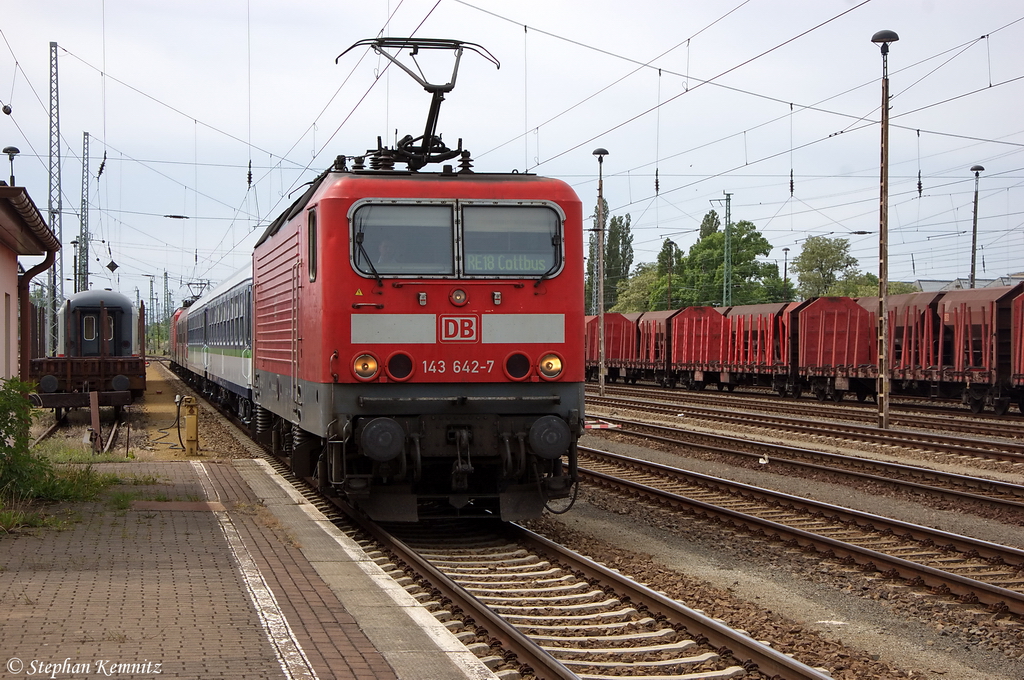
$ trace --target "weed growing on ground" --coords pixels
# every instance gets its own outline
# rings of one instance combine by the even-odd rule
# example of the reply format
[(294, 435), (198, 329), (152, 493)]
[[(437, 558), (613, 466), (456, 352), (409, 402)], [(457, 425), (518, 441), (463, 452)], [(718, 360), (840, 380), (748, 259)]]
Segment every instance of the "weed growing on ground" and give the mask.
[(25, 396), (31, 389), (30, 385), (15, 379), (0, 381), (0, 530), (8, 532), (20, 527), (51, 525), (53, 521), (33, 508), (33, 502), (61, 502), (94, 500), (109, 486), (120, 483), (119, 477), (114, 474), (97, 472), (89, 465), (67, 465), (58, 458), (56, 462), (42, 453), (29, 448), (29, 434), (32, 417), (31, 404)]

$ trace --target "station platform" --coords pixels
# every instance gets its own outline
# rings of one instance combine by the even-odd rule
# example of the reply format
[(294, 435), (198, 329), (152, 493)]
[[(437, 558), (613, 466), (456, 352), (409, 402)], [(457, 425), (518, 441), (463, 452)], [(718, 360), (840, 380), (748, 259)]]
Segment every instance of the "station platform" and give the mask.
[[(93, 678), (105, 677), (219, 679), (297, 679), (494, 680), (497, 676), (350, 539), (300, 495), (261, 458), (219, 458), (214, 451), (190, 460), (135, 460), (95, 465), (96, 470), (114, 472), (129, 483), (114, 489), (121, 503), (74, 504), (72, 517), (63, 529), (42, 529), (0, 538), (0, 677)], [(150, 381), (149, 391), (175, 394), (167, 379)], [(166, 432), (166, 423), (150, 422), (155, 432)]]

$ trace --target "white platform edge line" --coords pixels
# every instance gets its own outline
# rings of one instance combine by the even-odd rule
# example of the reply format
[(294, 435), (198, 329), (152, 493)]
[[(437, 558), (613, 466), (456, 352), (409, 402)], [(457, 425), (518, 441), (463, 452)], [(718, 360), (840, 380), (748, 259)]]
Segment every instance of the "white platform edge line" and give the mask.
[[(214, 511), (227, 542), (235, 564), (241, 576), (265, 634), (271, 644), (283, 672), (288, 680), (319, 680), (317, 675), (284, 615), (273, 593), (226, 511)], [(198, 461), (192, 461), (192, 465), (199, 475), (207, 498), (213, 495), (219, 501), (219, 497), (204, 464)]]
[[(346, 555), (365, 573), (433, 640), (440, 650), (448, 654), (450, 659), (474, 680), (498, 680), (498, 676), (479, 660), (464, 644), (375, 562), (369, 558), (360, 546), (331, 522), (323, 513), (305, 499), (301, 499), (300, 507), (316, 524), (323, 531), (335, 541)], [(254, 459), (258, 466), (264, 470), (278, 486), (291, 496), (298, 493), (266, 460)]]

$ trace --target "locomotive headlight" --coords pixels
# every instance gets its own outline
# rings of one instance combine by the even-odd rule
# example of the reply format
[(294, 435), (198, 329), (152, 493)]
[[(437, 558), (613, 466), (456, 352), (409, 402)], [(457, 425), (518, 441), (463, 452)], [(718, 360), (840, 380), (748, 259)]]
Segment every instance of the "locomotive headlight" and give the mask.
[(468, 296), (465, 290), (460, 289), (456, 289), (450, 292), (450, 302), (456, 306), (462, 306), (466, 304), (468, 300)]
[(560, 375), (563, 369), (562, 361), (560, 357), (554, 354), (548, 354), (542, 357), (538, 365), (539, 371), (545, 378), (552, 379)]
[(353, 370), (357, 377), (365, 380), (373, 378), (378, 373), (379, 367), (378, 362), (376, 358), (369, 354), (364, 354), (357, 357), (353, 363)]

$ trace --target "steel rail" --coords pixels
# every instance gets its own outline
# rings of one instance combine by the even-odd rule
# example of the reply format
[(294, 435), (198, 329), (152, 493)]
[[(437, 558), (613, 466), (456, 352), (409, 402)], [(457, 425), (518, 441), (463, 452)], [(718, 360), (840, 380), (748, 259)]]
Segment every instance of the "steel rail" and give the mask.
[[(854, 525), (861, 529), (878, 530), (887, 530), (897, 537), (907, 538), (946, 547), (987, 559), (1024, 568), (1024, 550), (948, 532), (937, 529), (764, 488), (610, 452), (580, 446), (579, 452), (585, 456), (654, 475), (697, 483), (705, 487), (712, 486), (746, 498), (753, 498), (783, 504), (812, 513), (819, 513), (826, 518)], [(597, 471), (587, 470), (592, 474)]]
[[(839, 474), (921, 490), (950, 499), (972, 499), (992, 505), (1020, 510), (1024, 508), (1024, 486), (1001, 481), (943, 472), (931, 469), (857, 457), (847, 456), (777, 444), (766, 443), (715, 434), (691, 431), (606, 416), (602, 416), (602, 420), (630, 427), (673, 433), (682, 433), (707, 439), (713, 443), (690, 442), (670, 437), (621, 429), (615, 430), (619, 433), (707, 451), (716, 454), (726, 454), (756, 459), (767, 457), (772, 463)], [(934, 486), (905, 479), (901, 479), (787, 458), (786, 454), (794, 454), (821, 460), (921, 479), (941, 481), (956, 486), (983, 489), (1016, 497), (1020, 501)], [(756, 451), (742, 450), (740, 446)]]
[(716, 506), (642, 484), (581, 468), (580, 474), (613, 487), (620, 487), (676, 505), (686, 506), (707, 517), (726, 518), (729, 523), (736, 527), (763, 533), (770, 537), (855, 563), (867, 569), (881, 572), (888, 576), (898, 576), (916, 584), (928, 586), (939, 592), (947, 592), (958, 596), (962, 602), (979, 602), (995, 612), (1009, 611), (1018, 616), (1024, 614), (1024, 594), (1003, 588), (869, 549), (847, 543), (729, 509)]
[[(687, 417), (709, 418), (719, 421), (757, 427), (768, 427), (819, 436), (845, 435), (844, 438), (885, 445), (896, 444), (936, 452), (1014, 462), (1024, 462), (1024, 444), (1012, 442), (987, 442), (975, 440), (974, 445), (965, 445), (962, 438), (947, 435), (905, 431), (893, 436), (892, 430), (881, 431), (877, 428), (848, 423), (833, 422), (809, 424), (804, 420), (788, 417), (729, 412), (699, 406), (648, 402), (638, 403), (629, 402), (628, 406), (643, 410), (678, 415), (680, 410), (684, 410)], [(622, 407), (623, 403), (612, 398), (588, 397), (588, 406), (596, 405), (603, 406), (613, 405)]]
[[(633, 395), (649, 401), (652, 394), (673, 400), (672, 403), (687, 404), (698, 398), (706, 407), (709, 403), (727, 408), (778, 409), (819, 417), (826, 412), (827, 417), (853, 421), (874, 422), (878, 412), (871, 407), (855, 402), (807, 401), (779, 397), (767, 392), (750, 392), (721, 394), (711, 391), (696, 392), (663, 388), (618, 385), (609, 387), (610, 392), (624, 397)], [(987, 413), (976, 414), (953, 406), (941, 406), (933, 403), (923, 404), (911, 397), (901, 396), (904, 402), (890, 404), (893, 411), (892, 422), (903, 427), (920, 428), (926, 426), (992, 436), (1024, 438), (1024, 420), (1019, 414), (999, 416)], [(591, 392), (588, 397), (596, 396), (596, 392)]]
[(609, 569), (602, 565), (517, 525), (512, 526), (517, 540), (563, 564), (604, 585), (609, 583), (617, 594), (627, 596), (632, 603), (640, 604), (652, 611), (664, 616), (670, 623), (682, 625), (692, 633), (697, 632), (704, 636), (711, 645), (718, 648), (720, 653), (729, 654), (746, 663), (746, 669), (789, 680), (825, 680), (832, 677), (796, 660), (791, 657), (738, 632), (670, 598)]

